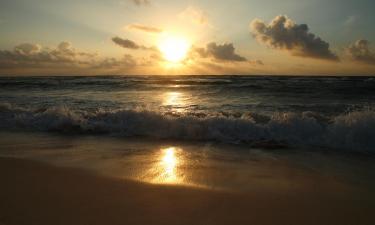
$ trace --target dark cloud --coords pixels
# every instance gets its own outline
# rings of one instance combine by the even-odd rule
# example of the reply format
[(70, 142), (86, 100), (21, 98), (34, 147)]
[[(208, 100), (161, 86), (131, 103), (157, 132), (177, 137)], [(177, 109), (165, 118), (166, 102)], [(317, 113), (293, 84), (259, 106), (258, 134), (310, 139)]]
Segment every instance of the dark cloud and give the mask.
[(216, 44), (218, 43), (212, 42), (208, 44), (207, 44), (205, 48), (194, 48), (194, 51), (201, 57), (205, 58), (209, 57), (213, 57), (215, 59), (225, 61), (236, 61), (240, 62), (247, 61), (247, 59), (235, 53), (235, 49), (232, 43)]
[(369, 41), (365, 40), (358, 40), (347, 48), (346, 47), (346, 51), (354, 61), (362, 62), (363, 63), (375, 65), (375, 52), (371, 51), (369, 45), (370, 45)]
[(119, 37), (113, 37), (112, 40), (114, 43), (124, 48), (133, 49), (140, 49), (141, 47), (141, 46), (137, 44), (133, 41), (127, 39), (123, 39)]
[(126, 27), (129, 29), (137, 30), (150, 33), (159, 33), (163, 32), (163, 30), (159, 28), (145, 25), (141, 24), (131, 24)]
[(154, 47), (148, 47), (141, 45), (140, 45), (133, 41), (128, 39), (123, 39), (119, 37), (113, 37), (112, 40), (114, 43), (124, 48), (136, 50), (149, 50), (154, 51), (157, 49)]
[(276, 49), (286, 50), (295, 56), (306, 57), (336, 61), (340, 59), (330, 50), (329, 44), (314, 34), (309, 32), (309, 27), (305, 24), (297, 24), (286, 16), (278, 16), (272, 20), (270, 24), (266, 24), (262, 21), (258, 19), (253, 20), (250, 26), (253, 36), (261, 43)]
[(147, 5), (151, 3), (150, 2), (149, 0), (131, 0), (133, 3), (139, 6), (143, 5)]

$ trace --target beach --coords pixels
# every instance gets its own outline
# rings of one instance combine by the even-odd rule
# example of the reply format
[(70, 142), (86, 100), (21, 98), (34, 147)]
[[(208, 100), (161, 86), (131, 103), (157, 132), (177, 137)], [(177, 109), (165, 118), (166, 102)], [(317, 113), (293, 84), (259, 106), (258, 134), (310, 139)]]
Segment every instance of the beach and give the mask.
[[(274, 158), (284, 153), (269, 153), (274, 156), (251, 155), (252, 161), (226, 160), (222, 155), (219, 159), (216, 150), (205, 152), (207, 160), (201, 163), (208, 165), (203, 168), (185, 154), (176, 154), (176, 160), (185, 156), (185, 163), (180, 165), (176, 163), (175, 168), (165, 167), (158, 168), (159, 163), (153, 164), (155, 171), (145, 176), (137, 176), (137, 168), (145, 172), (144, 163), (150, 164), (145, 158), (152, 158), (151, 149), (161, 149), (153, 142), (143, 140), (141, 145), (136, 141), (98, 137), (75, 137), (47, 134), (11, 133), (1, 134), (0, 163), (0, 224), (10, 225), (91, 224), (256, 224), (320, 225), (343, 224), (369, 225), (374, 223), (373, 214), (375, 207), (375, 199), (369, 175), (359, 180), (351, 180), (347, 173), (340, 178), (339, 173), (327, 175), (329, 169), (323, 167), (322, 172), (290, 163), (282, 157)], [(199, 145), (178, 144), (168, 141), (186, 152), (199, 150)], [(151, 179), (152, 176), (159, 177), (162, 173), (165, 179)], [(365, 161), (361, 164), (356, 163), (356, 167), (364, 167)], [(122, 153), (120, 158), (116, 152)], [(313, 161), (311, 156), (308, 161)]]
[(374, 198), (370, 198), (366, 193), (360, 193), (353, 190), (343, 190), (332, 187), (330, 183), (310, 189), (292, 193), (274, 190), (273, 192), (261, 191), (250, 193), (215, 191), (205, 189), (158, 185), (153, 185), (126, 180), (104, 177), (79, 169), (60, 168), (27, 160), (0, 158), (0, 171), (2, 183), (0, 187), (0, 223), (7, 225), (33, 225), (68, 224), (72, 225), (93, 224), (229, 224), (321, 224), (373, 224)]

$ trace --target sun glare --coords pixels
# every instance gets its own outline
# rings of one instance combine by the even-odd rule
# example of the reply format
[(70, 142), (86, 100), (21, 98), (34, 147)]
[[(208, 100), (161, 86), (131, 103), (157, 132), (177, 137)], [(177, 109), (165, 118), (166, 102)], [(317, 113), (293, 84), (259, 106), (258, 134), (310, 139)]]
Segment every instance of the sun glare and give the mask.
[(159, 43), (159, 48), (162, 53), (163, 53), (165, 59), (170, 62), (177, 63), (178, 63), (185, 59), (189, 50), (190, 46), (189, 42), (185, 39), (180, 37), (173, 36), (169, 36), (165, 38)]

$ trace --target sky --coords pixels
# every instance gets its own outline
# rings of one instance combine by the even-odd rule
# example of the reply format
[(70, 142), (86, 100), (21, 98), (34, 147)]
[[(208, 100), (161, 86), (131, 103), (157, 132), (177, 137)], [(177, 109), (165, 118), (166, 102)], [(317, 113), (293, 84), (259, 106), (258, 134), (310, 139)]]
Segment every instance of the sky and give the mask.
[(172, 0), (0, 0), (0, 75), (131, 75), (204, 74), (255, 75), (375, 75), (375, 12), (375, 0), (233, 0), (229, 1), (219, 0), (180, 1)]

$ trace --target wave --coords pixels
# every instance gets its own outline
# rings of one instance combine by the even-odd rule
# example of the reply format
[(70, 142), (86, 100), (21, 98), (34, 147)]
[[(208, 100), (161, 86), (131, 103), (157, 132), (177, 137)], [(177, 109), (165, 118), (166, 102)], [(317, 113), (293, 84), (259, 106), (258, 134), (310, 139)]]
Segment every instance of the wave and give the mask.
[(370, 110), (353, 112), (330, 118), (313, 112), (295, 113), (275, 113), (271, 116), (249, 113), (234, 116), (222, 113), (210, 114), (178, 114), (164, 113), (147, 110), (119, 110), (113, 111), (99, 110), (92, 112), (71, 109), (65, 106), (57, 107), (30, 109), (14, 106), (10, 104), (0, 104), (0, 130), (52, 131), (64, 133), (101, 134), (109, 134), (130, 137), (141, 137), (198, 141), (215, 141), (227, 143), (244, 143), (256, 146), (273, 146), (280, 147), (284, 145), (310, 147), (320, 147), (341, 150), (346, 150), (371, 153), (375, 153), (375, 111)]

